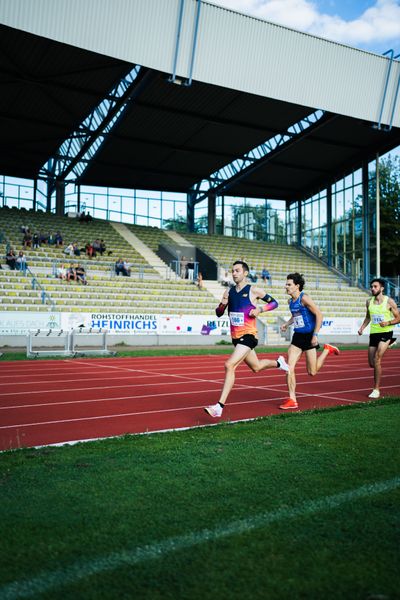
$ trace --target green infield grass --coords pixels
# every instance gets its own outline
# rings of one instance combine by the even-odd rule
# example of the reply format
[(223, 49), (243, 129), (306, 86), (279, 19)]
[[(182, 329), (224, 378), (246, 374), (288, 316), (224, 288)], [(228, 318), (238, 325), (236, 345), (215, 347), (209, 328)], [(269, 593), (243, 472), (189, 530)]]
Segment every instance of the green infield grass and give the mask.
[(0, 454), (1, 521), (0, 526), (0, 599), (32, 598), (43, 599), (133, 599), (266, 600), (317, 599), (386, 600), (400, 598), (399, 553), (400, 452), (399, 444), (400, 398), (331, 409), (270, 417), (243, 423), (221, 425), (176, 432), (132, 436), (66, 446), (11, 451)]

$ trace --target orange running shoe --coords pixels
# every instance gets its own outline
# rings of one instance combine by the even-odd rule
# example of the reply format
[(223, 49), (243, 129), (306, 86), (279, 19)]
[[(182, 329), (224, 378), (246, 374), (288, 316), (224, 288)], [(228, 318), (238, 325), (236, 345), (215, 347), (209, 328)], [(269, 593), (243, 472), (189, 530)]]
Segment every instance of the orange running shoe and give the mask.
[(290, 398), (283, 403), (283, 404), (279, 406), (280, 409), (285, 410), (292, 409), (296, 409), (298, 408), (298, 404), (297, 401)]
[(329, 344), (325, 344), (324, 347), (324, 349), (328, 350), (329, 354), (333, 354), (338, 355), (340, 352), (340, 350), (335, 346)]

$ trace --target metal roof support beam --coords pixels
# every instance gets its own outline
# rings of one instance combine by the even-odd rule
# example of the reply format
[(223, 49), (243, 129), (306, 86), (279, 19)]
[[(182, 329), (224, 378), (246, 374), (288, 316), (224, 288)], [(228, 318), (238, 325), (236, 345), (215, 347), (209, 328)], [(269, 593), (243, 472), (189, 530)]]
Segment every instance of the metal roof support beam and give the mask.
[(196, 204), (209, 196), (211, 192), (216, 195), (225, 194), (228, 189), (257, 170), (280, 153), (311, 134), (322, 125), (335, 118), (335, 115), (327, 114), (319, 109), (292, 125), (285, 131), (272, 137), (265, 142), (220, 169), (216, 172), (212, 174), (205, 180), (198, 183), (191, 189), (190, 200)]
[(194, 24), (192, 44), (190, 59), (189, 72), (187, 80), (177, 76), (176, 73), (179, 54), (182, 30), (183, 16), (185, 0), (181, 0), (178, 15), (178, 21), (174, 56), (172, 74), (168, 80), (170, 83), (174, 83), (178, 85), (191, 86), (196, 53), (201, 7), (201, 0), (196, 0), (196, 7)]
[[(400, 85), (400, 64), (399, 67), (399, 71), (396, 86), (395, 96), (394, 96), (391, 114), (390, 116), (389, 125), (384, 129), (389, 132), (392, 128), (395, 111), (396, 108), (399, 91)], [(395, 60), (400, 58), (400, 54), (399, 54), (394, 57), (394, 61)]]
[(155, 76), (154, 72), (144, 70), (139, 66), (134, 66), (127, 74), (100, 103), (94, 109), (79, 127), (60, 147), (57, 153), (41, 170), (39, 177), (47, 179), (49, 187), (49, 193), (52, 194), (56, 188), (56, 180), (66, 182), (68, 177), (72, 175), (71, 180), (75, 180), (82, 176), (88, 165), (112, 129), (122, 116), (129, 105), (143, 89)]

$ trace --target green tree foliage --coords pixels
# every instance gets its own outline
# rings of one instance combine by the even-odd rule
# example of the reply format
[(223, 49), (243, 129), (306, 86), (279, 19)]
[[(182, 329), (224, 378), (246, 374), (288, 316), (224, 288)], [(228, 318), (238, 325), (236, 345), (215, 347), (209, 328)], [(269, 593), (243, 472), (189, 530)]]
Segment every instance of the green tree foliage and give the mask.
[[(380, 160), (379, 167), (380, 197), (380, 223), (381, 251), (381, 267), (382, 275), (388, 277), (392, 277), (399, 274), (400, 234), (400, 156), (389, 156)], [(375, 178), (370, 183), (369, 195), (371, 200), (376, 197), (376, 182)]]

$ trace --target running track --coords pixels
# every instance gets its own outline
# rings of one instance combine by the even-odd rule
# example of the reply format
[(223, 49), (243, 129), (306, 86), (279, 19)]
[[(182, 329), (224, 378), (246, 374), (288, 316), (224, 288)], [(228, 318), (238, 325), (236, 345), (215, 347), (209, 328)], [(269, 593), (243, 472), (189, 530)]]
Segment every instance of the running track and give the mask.
[[(217, 402), (223, 381), (223, 364), (227, 355), (202, 356), (48, 360), (5, 362), (0, 363), (0, 450), (54, 444), (109, 437), (129, 433), (139, 433), (209, 425), (218, 422), (203, 412), (203, 406)], [(319, 408), (365, 401), (372, 388), (373, 373), (367, 364), (367, 350), (344, 351), (338, 356), (329, 356), (321, 372), (313, 379), (306, 374), (304, 359), (300, 361), (297, 370), (298, 401), (301, 409)], [(269, 369), (255, 375), (245, 366), (240, 366), (236, 374), (236, 382), (224, 412), (224, 421), (237, 421), (280, 413), (278, 406), (287, 397), (285, 373), (277, 369)], [(399, 350), (389, 350), (384, 357), (381, 395), (400, 396)]]

